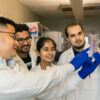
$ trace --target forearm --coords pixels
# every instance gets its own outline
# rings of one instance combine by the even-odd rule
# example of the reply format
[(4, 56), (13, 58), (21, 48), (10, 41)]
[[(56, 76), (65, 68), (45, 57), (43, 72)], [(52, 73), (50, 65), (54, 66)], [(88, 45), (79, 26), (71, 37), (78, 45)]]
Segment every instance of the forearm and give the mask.
[[(66, 65), (59, 66), (55, 66), (52, 68), (50, 68), (51, 72), (52, 70), (51, 81), (48, 87), (46, 88), (48, 89), (53, 87), (57, 85), (66, 79), (66, 77), (70, 74), (75, 71), (74, 66), (71, 64), (64, 64)], [(48, 70), (48, 72), (49, 72), (49, 71)]]
[[(34, 95), (39, 93), (45, 90), (46, 89), (47, 89), (51, 88), (55, 86), (65, 79), (70, 72), (73, 71), (73, 67), (72, 69), (69, 69), (73, 66), (70, 66), (70, 68), (68, 68), (64, 66), (60, 68), (59, 67), (57, 68), (49, 69), (51, 70), (41, 71), (40, 70), (33, 72), (25, 72), (27, 73), (21, 72), (17, 72), (13, 70), (4, 70), (3, 72), (3, 69), (0, 73), (0, 84), (1, 82), (0, 86), (0, 90), (10, 90), (14, 91), (14, 89), (18, 89), (22, 90), (29, 89), (33, 88), (34, 92), (36, 91), (36, 93), (34, 93)], [(71, 64), (67, 64), (67, 66), (69, 65)]]
[(68, 78), (60, 84), (53, 88), (52, 88), (47, 91), (43, 92), (38, 96), (37, 97), (38, 99), (45, 100), (53, 98), (58, 98), (66, 95), (76, 88), (76, 86), (83, 80), (78, 76), (79, 75), (75, 73), (72, 77)]

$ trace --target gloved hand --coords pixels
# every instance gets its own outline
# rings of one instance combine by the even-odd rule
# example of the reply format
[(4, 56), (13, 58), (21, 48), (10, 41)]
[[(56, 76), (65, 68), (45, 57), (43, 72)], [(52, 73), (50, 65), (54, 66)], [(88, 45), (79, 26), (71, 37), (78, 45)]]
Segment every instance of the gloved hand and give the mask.
[(100, 54), (97, 52), (96, 51), (93, 55), (93, 56), (95, 59), (94, 63), (98, 65), (100, 64)]
[(75, 68), (76, 71), (79, 67), (80, 68), (81, 65), (83, 65), (83, 63), (87, 62), (89, 59), (87, 51), (90, 49), (88, 48), (84, 50), (75, 56), (70, 62)]
[(82, 68), (78, 73), (81, 78), (84, 79), (89, 75), (96, 69), (98, 64), (89, 60), (89, 61), (83, 64)]

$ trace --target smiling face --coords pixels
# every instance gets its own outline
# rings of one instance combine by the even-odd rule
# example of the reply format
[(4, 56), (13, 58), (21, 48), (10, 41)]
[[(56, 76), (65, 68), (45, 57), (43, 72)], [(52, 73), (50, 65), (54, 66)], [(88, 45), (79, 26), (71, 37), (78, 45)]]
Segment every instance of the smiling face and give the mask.
[(17, 32), (15, 36), (16, 36), (16, 40), (18, 40), (19, 44), (19, 45), (16, 50), (18, 51), (16, 52), (29, 53), (31, 45), (31, 37), (30, 37), (28, 32), (27, 31), (23, 31), (21, 32)]
[(82, 29), (79, 25), (74, 25), (76, 26), (72, 26), (68, 27), (67, 31), (68, 33), (68, 40), (74, 49), (78, 50), (79, 51), (83, 49), (85, 44), (85, 35)]
[(41, 59), (41, 63), (46, 63), (50, 64), (54, 61), (56, 49), (53, 43), (51, 43), (53, 42), (49, 40), (45, 42), (44, 45), (40, 50), (39, 55)]
[(47, 66), (52, 66), (50, 65), (54, 62), (56, 50), (56, 44), (55, 43), (51, 38), (47, 37), (41, 37), (37, 42), (36, 48), (37, 46), (38, 55), (40, 59), (39, 64), (40, 62), (41, 69), (46, 69)]

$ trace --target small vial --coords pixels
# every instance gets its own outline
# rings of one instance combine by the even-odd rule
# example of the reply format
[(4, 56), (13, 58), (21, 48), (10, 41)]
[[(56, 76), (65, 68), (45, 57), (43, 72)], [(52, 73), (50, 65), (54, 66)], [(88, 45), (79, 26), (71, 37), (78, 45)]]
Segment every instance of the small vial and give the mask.
[(90, 34), (89, 33), (88, 39), (89, 45), (90, 43), (90, 48), (89, 55), (92, 56), (95, 51), (96, 53), (97, 49), (98, 45), (97, 47), (98, 43), (98, 41), (96, 35)]

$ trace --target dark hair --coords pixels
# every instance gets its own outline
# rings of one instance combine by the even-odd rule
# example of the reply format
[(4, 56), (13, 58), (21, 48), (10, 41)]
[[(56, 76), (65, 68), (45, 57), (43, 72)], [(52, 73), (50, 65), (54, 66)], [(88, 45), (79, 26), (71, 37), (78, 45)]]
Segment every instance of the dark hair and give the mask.
[(16, 32), (16, 23), (12, 20), (4, 17), (0, 17), (0, 23), (7, 25), (8, 24), (12, 25), (15, 29)]
[(17, 24), (16, 28), (16, 32), (28, 31), (29, 33), (29, 27), (25, 24)]
[[(37, 41), (36, 48), (37, 46), (37, 51), (40, 52), (40, 49), (44, 46), (45, 42), (50, 41), (52, 42), (56, 50), (56, 45), (55, 41), (48, 37), (42, 37)], [(37, 66), (40, 62), (40, 57), (38, 55), (37, 64)]]
[(67, 31), (68, 28), (71, 27), (78, 25), (80, 26), (83, 32), (84, 32), (84, 30), (81, 24), (75, 23), (71, 23), (67, 24), (67, 25), (65, 29), (65, 36), (68, 37), (69, 33)]
[(51, 41), (56, 49), (56, 45), (55, 41), (48, 37), (41, 37), (37, 42), (37, 51), (40, 52), (40, 50), (44, 45), (46, 41)]

